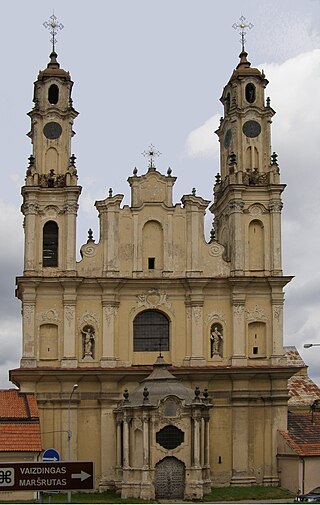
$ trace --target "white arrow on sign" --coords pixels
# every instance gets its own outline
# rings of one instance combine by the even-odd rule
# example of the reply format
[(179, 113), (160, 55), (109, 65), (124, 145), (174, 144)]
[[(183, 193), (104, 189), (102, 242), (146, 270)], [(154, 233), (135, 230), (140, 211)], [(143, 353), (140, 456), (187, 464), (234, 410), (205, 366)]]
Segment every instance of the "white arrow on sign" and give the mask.
[(81, 471), (81, 473), (76, 473), (71, 475), (71, 476), (73, 479), (77, 479), (80, 478), (81, 480), (81, 482), (85, 480), (91, 476), (91, 475), (84, 471)]
[(60, 460), (56, 457), (48, 458), (50, 457), (44, 457), (43, 460), (43, 462), (58, 461)]

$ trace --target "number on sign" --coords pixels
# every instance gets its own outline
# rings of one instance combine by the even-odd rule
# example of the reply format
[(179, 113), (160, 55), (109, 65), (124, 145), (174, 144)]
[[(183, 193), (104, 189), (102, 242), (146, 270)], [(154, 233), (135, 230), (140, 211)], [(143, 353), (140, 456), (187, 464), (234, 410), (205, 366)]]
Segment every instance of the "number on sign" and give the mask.
[(6, 467), (8, 468), (0, 468), (0, 485), (3, 486), (13, 486), (14, 484), (14, 468), (10, 467)]

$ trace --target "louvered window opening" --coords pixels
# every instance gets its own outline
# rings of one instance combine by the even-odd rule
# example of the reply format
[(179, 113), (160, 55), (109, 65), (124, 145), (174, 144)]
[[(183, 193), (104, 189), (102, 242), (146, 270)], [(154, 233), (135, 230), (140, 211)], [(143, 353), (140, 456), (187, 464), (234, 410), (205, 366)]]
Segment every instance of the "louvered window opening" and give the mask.
[(169, 449), (174, 449), (183, 443), (184, 439), (184, 433), (178, 428), (169, 424), (159, 431), (156, 435), (156, 442), (166, 449), (171, 450)]
[(138, 314), (134, 321), (134, 351), (165, 351), (169, 350), (169, 322), (166, 316), (159, 312), (150, 310)]

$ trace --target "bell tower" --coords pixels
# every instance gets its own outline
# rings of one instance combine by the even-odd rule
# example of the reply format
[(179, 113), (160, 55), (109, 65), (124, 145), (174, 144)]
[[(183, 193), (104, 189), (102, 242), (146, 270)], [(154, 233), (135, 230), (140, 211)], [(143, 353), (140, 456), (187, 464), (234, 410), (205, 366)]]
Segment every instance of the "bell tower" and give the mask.
[(39, 72), (37, 80), (34, 85), (34, 107), (29, 113), (31, 121), (31, 129), (28, 134), (33, 146), (33, 151), (29, 159), (29, 166), (26, 174), (25, 185), (22, 189), (23, 202), (22, 211), (25, 217), (25, 246), (24, 275), (56, 275), (57, 271), (66, 275), (74, 275), (76, 268), (76, 218), (81, 187), (77, 185), (77, 172), (75, 166), (75, 156), (71, 154), (71, 139), (74, 134), (73, 123), (78, 114), (73, 107), (71, 96), (73, 83), (68, 72), (60, 68), (53, 43), (53, 49), (46, 69)]
[(285, 187), (280, 181), (279, 170), (276, 153), (271, 154), (271, 131), (270, 126), (275, 112), (271, 107), (269, 98), (265, 99), (265, 89), (268, 83), (263, 71), (253, 68), (247, 58), (247, 53), (243, 46), (239, 62), (224, 90), (221, 98), (224, 108), (224, 113), (217, 131), (220, 143), (220, 158), (221, 174), (217, 174), (214, 189), (214, 203), (211, 209), (215, 215), (215, 231), (217, 240), (225, 246), (225, 259), (230, 262), (232, 276), (252, 275), (257, 276), (282, 275), (280, 214), (282, 209), (281, 194)]

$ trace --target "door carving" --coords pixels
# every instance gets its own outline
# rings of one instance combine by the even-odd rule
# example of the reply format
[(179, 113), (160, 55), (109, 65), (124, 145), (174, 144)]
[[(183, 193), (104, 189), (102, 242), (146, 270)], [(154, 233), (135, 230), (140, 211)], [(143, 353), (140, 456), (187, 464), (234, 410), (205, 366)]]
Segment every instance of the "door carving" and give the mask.
[(174, 457), (167, 457), (156, 464), (155, 481), (155, 490), (156, 498), (168, 498), (175, 499), (184, 498), (185, 478), (185, 466), (183, 462)]

